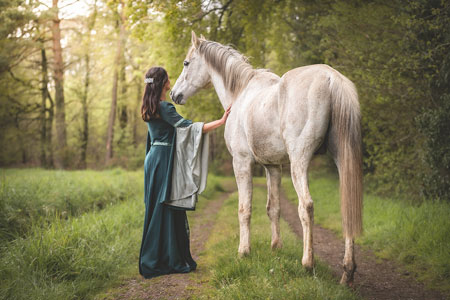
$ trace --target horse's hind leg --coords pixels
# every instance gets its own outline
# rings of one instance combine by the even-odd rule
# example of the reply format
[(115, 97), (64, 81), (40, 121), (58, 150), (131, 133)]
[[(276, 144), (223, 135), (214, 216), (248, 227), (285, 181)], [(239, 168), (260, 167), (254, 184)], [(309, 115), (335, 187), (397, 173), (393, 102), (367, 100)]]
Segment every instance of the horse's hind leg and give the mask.
[(354, 242), (353, 238), (346, 237), (345, 240), (345, 252), (343, 262), (344, 272), (341, 278), (340, 284), (347, 284), (351, 287), (353, 285), (354, 275), (356, 268), (355, 258), (354, 253)]
[(313, 201), (309, 192), (308, 186), (307, 171), (309, 163), (312, 153), (311, 156), (307, 155), (296, 159), (291, 159), (291, 174), (294, 186), (299, 199), (298, 211), (303, 230), (303, 250), (302, 265), (307, 268), (311, 269), (314, 265), (313, 244), (313, 237), (312, 233), (314, 220), (314, 214)]
[(272, 249), (281, 248), (282, 244), (280, 237), (280, 226), (279, 222), (280, 216), (280, 203), (279, 199), (281, 178), (281, 165), (265, 165), (268, 192), (267, 199), (267, 203), (266, 207), (268, 216), (271, 221), (271, 228), (272, 232), (271, 245)]
[(239, 205), (238, 212), (240, 231), (240, 241), (238, 251), (239, 256), (241, 257), (250, 253), (250, 225), (252, 206), (252, 160), (247, 158), (233, 158), (233, 167), (237, 184), (239, 196)]
[[(349, 286), (353, 286), (354, 275), (357, 266), (355, 261), (354, 244), (354, 239), (349, 236), (345, 236), (345, 252), (343, 260), (343, 265), (344, 271), (339, 284), (345, 284)], [(329, 144), (329, 149), (332, 155), (336, 165), (339, 169), (340, 165), (338, 163), (337, 152), (337, 148), (336, 139), (330, 138), (328, 142)]]

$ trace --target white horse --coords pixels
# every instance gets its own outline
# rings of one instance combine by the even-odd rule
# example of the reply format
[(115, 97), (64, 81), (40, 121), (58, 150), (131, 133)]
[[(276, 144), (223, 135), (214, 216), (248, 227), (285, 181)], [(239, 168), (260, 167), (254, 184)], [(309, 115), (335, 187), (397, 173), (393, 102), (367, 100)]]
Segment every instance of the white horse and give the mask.
[(232, 48), (206, 39), (202, 35), (199, 39), (192, 31), (192, 44), (184, 62), (184, 67), (171, 92), (171, 97), (176, 104), (185, 104), (187, 99), (209, 83), (213, 84), (224, 110), (232, 103), (232, 108), (225, 127), (225, 138), (227, 147), (233, 158), (233, 166), (239, 193), (239, 205), (240, 241), (238, 251), (240, 256), (250, 253), (250, 222), (252, 206), (252, 165), (256, 162), (264, 165), (267, 177), (268, 194), (266, 209), (271, 222), (272, 235), (271, 244), (273, 249), (281, 247), (279, 220), (280, 216), (279, 194), (281, 178), (281, 165), (290, 162), (292, 180), (299, 199), (298, 213), (303, 227), (303, 250), (302, 265), (310, 270), (314, 266), (312, 229), (313, 223), (313, 202), (308, 187), (307, 170), (312, 157), (318, 150), (327, 149), (333, 157), (339, 171), (340, 182), (341, 210), (345, 240), (344, 271), (340, 282), (344, 284), (352, 284), (356, 265), (354, 257), (354, 237), (362, 233), (362, 163), (360, 110), (356, 88), (350, 80), (329, 66), (322, 64), (306, 66), (290, 70), (281, 77), (267, 70), (253, 69), (244, 56)]

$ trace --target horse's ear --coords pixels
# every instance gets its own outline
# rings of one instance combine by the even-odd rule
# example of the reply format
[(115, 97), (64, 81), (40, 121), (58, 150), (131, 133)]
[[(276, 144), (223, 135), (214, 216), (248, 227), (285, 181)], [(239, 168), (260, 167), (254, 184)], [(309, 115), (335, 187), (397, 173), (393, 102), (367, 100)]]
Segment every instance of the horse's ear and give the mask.
[(192, 45), (195, 47), (193, 48), (197, 48), (199, 46), (200, 42), (196, 35), (194, 31), (192, 31), (192, 38), (191, 36)]
[(201, 41), (202, 40), (206, 40), (206, 39), (202, 33), (200, 36)]

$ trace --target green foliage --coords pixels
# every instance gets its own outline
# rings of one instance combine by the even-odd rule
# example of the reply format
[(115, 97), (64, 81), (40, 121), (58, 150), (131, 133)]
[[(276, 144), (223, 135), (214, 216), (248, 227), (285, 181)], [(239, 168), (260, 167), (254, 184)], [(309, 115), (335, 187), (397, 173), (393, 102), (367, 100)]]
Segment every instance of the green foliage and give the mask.
[(39, 169), (1, 169), (0, 194), (0, 243), (23, 236), (34, 226), (44, 226), (56, 218), (66, 219), (72, 216), (77, 216), (92, 210), (97, 211), (125, 200), (135, 198), (143, 193), (142, 178), (141, 172), (126, 172), (120, 169), (115, 169), (101, 172), (95, 171), (55, 171)]
[[(208, 39), (232, 45), (249, 58), (254, 68), (269, 68), (278, 75), (300, 66), (319, 63), (329, 64), (352, 80), (357, 86), (361, 103), (364, 150), (364, 170), (369, 183), (367, 187), (381, 195), (393, 195), (397, 198), (414, 198), (419, 203), (424, 197), (449, 199), (449, 168), (445, 163), (450, 142), (445, 133), (448, 122), (449, 68), (449, 2), (436, 0), (388, 1), (279, 1), (259, 0), (243, 1), (158, 0), (154, 1), (127, 1), (124, 8), (126, 19), (125, 72), (119, 83), (119, 107), (127, 106), (128, 125), (116, 130), (112, 165), (132, 169), (141, 166), (139, 155), (146, 138), (146, 127), (139, 114), (141, 96), (144, 88), (143, 75), (151, 66), (160, 65), (166, 67), (173, 85), (182, 68), (182, 63), (189, 48), (191, 31), (204, 35)], [(0, 65), (10, 67), (10, 72), (0, 72), (0, 120), (4, 129), (0, 134), (0, 143), (5, 146), (0, 151), (0, 165), (39, 164), (40, 116), (38, 112), (41, 104), (40, 85), (41, 75), (39, 49), (46, 49), (50, 59), (53, 52), (46, 33), (51, 11), (33, 8), (35, 4), (22, 1), (2, 1), (0, 19), (5, 26), (0, 30)], [(63, 31), (63, 36), (71, 46), (64, 49), (67, 66), (65, 76), (66, 120), (71, 168), (78, 167), (82, 124), (80, 100), (84, 90), (86, 71), (85, 57), (90, 56), (90, 83), (88, 96), (89, 132), (87, 155), (87, 167), (102, 167), (105, 154), (105, 140), (117, 46), (117, 1), (104, 0), (97, 3), (97, 19), (93, 30), (87, 35), (89, 21), (93, 14), (93, 7), (73, 25), (75, 30)], [(194, 121), (211, 121), (221, 116), (223, 110), (212, 88), (199, 93), (178, 109), (183, 116)], [(222, 132), (217, 131), (211, 156), (214, 160), (211, 171), (231, 175), (230, 157), (221, 137)], [(90, 48), (86, 47), (88, 40), (92, 40)]]
[(418, 194), (416, 173), (421, 166), (416, 163), (420, 146), (411, 148), (412, 144), (420, 144), (421, 140), (411, 117), (417, 114), (415, 103), (423, 101), (425, 89), (411, 89), (420, 75), (413, 72), (416, 59), (409, 49), (409, 41), (405, 38), (406, 28), (398, 24), (409, 19), (398, 6), (387, 3), (374, 3), (341, 2), (333, 4), (332, 9), (334, 13), (321, 18), (321, 24), (328, 33), (321, 41), (321, 46), (324, 50), (325, 62), (336, 68), (355, 82), (360, 98), (362, 117), (365, 171), (369, 176), (371, 185), (380, 193), (394, 193), (401, 195), (409, 191)]
[[(363, 236), (357, 239), (357, 243), (367, 246), (374, 250), (378, 256), (398, 261), (408, 269), (429, 285), (446, 290), (450, 290), (449, 276), (450, 272), (450, 254), (448, 250), (450, 246), (450, 222), (448, 216), (450, 212), (450, 204), (446, 202), (426, 202), (416, 205), (395, 199), (383, 198), (365, 193), (364, 198), (363, 225), (364, 231)], [(309, 187), (314, 202), (315, 222), (322, 226), (333, 230), (341, 236), (342, 231), (339, 194), (339, 182), (337, 176), (314, 172), (310, 174)], [(299, 202), (290, 178), (283, 178), (282, 185), (289, 199), (295, 203)]]
[(422, 193), (428, 198), (445, 200), (450, 201), (450, 140), (448, 136), (450, 129), (450, 58), (449, 54), (450, 48), (450, 4), (446, 2), (437, 2), (417, 1), (411, 9), (414, 14), (419, 15), (411, 20), (411, 25), (422, 40), (421, 51), (426, 54), (420, 57), (422, 63), (427, 69), (429, 78), (428, 82), (432, 103), (424, 108), (416, 118), (418, 128), (424, 136), (423, 161), (425, 167), (420, 174), (423, 178)]
[[(211, 290), (202, 290), (196, 298), (203, 299), (338, 299), (358, 299), (347, 288), (338, 284), (334, 279), (329, 269), (319, 261), (311, 274), (301, 266), (302, 249), (298, 240), (285, 222), (281, 220), (281, 230), (283, 234), (283, 249), (273, 252), (270, 247), (270, 239), (271, 235), (270, 222), (266, 214), (265, 201), (254, 201), (252, 208), (252, 250), (249, 256), (242, 259), (237, 258), (237, 250), (239, 242), (239, 229), (238, 220), (236, 216), (238, 203), (236, 193), (227, 199), (218, 215), (217, 220), (206, 246), (205, 256), (200, 263), (212, 271), (204, 276), (210, 278)], [(254, 200), (262, 199), (266, 197), (264, 189), (258, 187), (254, 189)]]
[[(27, 25), (37, 17), (32, 13), (33, 5), (21, 0), (0, 0), (0, 21), (2, 25), (0, 29), (0, 75), (11, 68), (16, 62), (22, 58), (20, 53), (31, 41), (26, 38), (21, 38), (21, 35), (33, 32), (34, 28)], [(11, 41), (15, 41), (14, 45)]]
[[(185, 50), (176, 55), (182, 58), (188, 49), (190, 29), (205, 33), (206, 37), (226, 44), (230, 43), (250, 58), (250, 62), (256, 67), (269, 67), (279, 75), (295, 67), (317, 63), (327, 63), (334, 67), (356, 83), (360, 95), (364, 140), (364, 168), (370, 183), (368, 187), (384, 195), (393, 194), (401, 198), (406, 198), (437, 195), (432, 182), (446, 181), (430, 174), (443, 174), (442, 168), (434, 172), (435, 165), (430, 165), (430, 159), (421, 159), (437, 152), (436, 145), (427, 142), (427, 133), (414, 120), (422, 115), (423, 108), (433, 107), (436, 99), (445, 93), (432, 87), (434, 78), (448, 69), (439, 67), (448, 51), (448, 6), (447, 2), (415, 0), (406, 4), (400, 1), (363, 2), (357, 1), (343, 2), (277, 1), (249, 1), (241, 2), (215, 1), (214, 5), (201, 7), (196, 1), (185, 1), (155, 7), (165, 14), (168, 36), (173, 39)], [(205, 116), (206, 112), (221, 111), (218, 106), (205, 109), (205, 103), (218, 102), (213, 95), (203, 93), (201, 98), (194, 98), (187, 106), (188, 115)], [(439, 190), (449, 190), (444, 183)], [(449, 140), (440, 135), (440, 140)], [(422, 182), (422, 177), (431, 178)], [(181, 25), (182, 30), (174, 30)], [(190, 25), (187, 30), (182, 26)], [(428, 111), (433, 115), (435, 110)]]
[(423, 187), (425, 195), (429, 198), (448, 200), (450, 199), (450, 139), (445, 138), (450, 131), (450, 93), (442, 97), (443, 102), (441, 107), (426, 111), (418, 117), (419, 126), (426, 137), (426, 162), (429, 167), (425, 172)]

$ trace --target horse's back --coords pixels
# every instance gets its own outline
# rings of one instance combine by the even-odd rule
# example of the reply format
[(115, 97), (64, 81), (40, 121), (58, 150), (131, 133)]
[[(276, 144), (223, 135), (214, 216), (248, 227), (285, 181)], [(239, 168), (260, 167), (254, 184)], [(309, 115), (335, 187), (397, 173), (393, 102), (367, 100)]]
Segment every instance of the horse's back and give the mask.
[(337, 71), (325, 64), (316, 64), (296, 68), (287, 72), (281, 77), (279, 85), (279, 95), (278, 104), (282, 107), (287, 104), (285, 101), (308, 101), (308, 92), (310, 92), (311, 85), (315, 82), (315, 88), (318, 89), (322, 88), (326, 91), (329, 87), (329, 80), (332, 76), (336, 76)]

